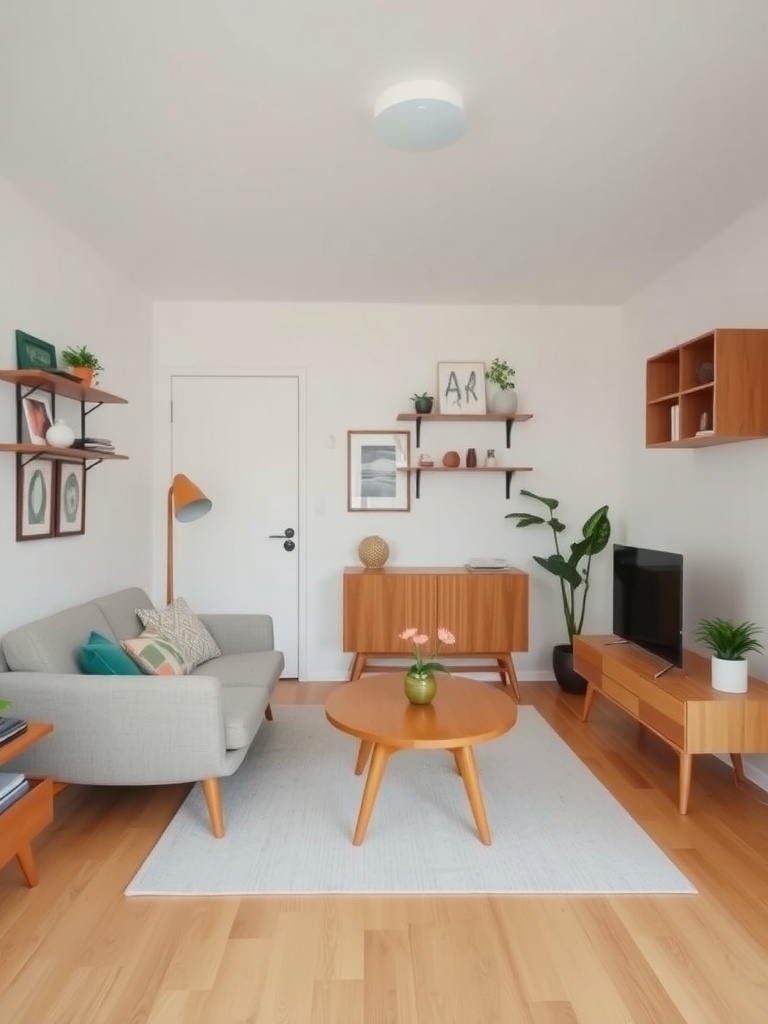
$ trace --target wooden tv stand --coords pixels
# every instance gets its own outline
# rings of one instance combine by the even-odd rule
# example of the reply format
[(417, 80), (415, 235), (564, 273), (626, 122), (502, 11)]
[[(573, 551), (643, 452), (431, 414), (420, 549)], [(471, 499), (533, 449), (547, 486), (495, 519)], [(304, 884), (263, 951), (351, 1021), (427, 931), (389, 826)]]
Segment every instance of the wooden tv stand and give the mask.
[(744, 780), (741, 754), (746, 753), (768, 753), (768, 684), (750, 676), (748, 691), (742, 695), (719, 692), (711, 687), (710, 659), (690, 650), (684, 650), (684, 667), (671, 669), (656, 680), (654, 675), (664, 663), (629, 644), (611, 644), (615, 636), (574, 636), (574, 669), (589, 682), (581, 720), (587, 721), (596, 692), (602, 694), (674, 749), (679, 755), (679, 812), (684, 815), (688, 811), (693, 754), (729, 753), (738, 778)]

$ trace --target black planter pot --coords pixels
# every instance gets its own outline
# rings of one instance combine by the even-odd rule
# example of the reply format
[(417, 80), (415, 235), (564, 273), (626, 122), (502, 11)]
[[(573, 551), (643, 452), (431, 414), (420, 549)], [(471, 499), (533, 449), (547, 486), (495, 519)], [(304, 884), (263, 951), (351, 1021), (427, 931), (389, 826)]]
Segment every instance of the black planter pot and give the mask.
[(553, 646), (553, 669), (556, 680), (563, 691), (570, 694), (585, 694), (587, 689), (587, 681), (573, 670), (573, 647), (569, 643)]
[(415, 399), (415, 412), (419, 414), (428, 414), (432, 412), (433, 404), (433, 398), (427, 398), (423, 399)]

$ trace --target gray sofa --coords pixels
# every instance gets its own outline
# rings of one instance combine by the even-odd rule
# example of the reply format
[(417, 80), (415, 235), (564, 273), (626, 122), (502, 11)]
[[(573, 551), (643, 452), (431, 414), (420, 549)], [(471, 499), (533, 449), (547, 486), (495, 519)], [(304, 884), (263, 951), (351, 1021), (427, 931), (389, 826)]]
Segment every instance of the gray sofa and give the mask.
[(93, 630), (118, 641), (139, 636), (144, 629), (134, 609), (153, 607), (145, 591), (135, 587), (98, 598), (12, 630), (0, 641), (0, 697), (13, 702), (5, 714), (54, 724), (54, 732), (12, 762), (12, 770), (51, 777), (58, 782), (104, 785), (147, 785), (201, 781), (215, 837), (225, 834), (219, 778), (234, 774), (247, 752), (265, 716), (271, 719), (269, 700), (285, 663), (282, 653), (274, 650), (272, 618), (257, 614), (198, 614), (223, 653), (183, 676), (85, 675), (80, 669), (77, 652)]

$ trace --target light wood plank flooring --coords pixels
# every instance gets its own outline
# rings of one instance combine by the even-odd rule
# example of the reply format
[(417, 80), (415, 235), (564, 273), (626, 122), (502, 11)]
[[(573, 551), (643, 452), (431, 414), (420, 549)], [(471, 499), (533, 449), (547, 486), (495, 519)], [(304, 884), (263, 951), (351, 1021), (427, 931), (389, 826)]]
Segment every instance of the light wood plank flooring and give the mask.
[[(186, 794), (188, 787), (115, 789), (71, 787), (56, 797), (55, 821), (34, 843), (42, 879), (37, 889), (26, 889), (15, 862), (0, 870), (0, 1022), (8, 1024), (457, 1024), (766, 1024), (768, 1010), (768, 794), (750, 784), (738, 786), (729, 767), (711, 756), (696, 759), (689, 817), (677, 815), (677, 763), (672, 751), (599, 699), (587, 726), (576, 718), (582, 699), (562, 695), (554, 684), (523, 684), (523, 702), (533, 704), (698, 887), (698, 896), (555, 897), (377, 897), (125, 899), (123, 889)], [(281, 682), (274, 705), (323, 701), (328, 686)]]

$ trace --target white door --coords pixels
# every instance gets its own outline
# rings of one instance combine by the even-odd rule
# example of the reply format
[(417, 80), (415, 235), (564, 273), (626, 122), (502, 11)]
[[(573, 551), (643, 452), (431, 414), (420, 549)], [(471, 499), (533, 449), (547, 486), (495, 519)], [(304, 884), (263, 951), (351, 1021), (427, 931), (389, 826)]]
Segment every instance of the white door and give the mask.
[(298, 678), (299, 538), (299, 452), (298, 433), (299, 411), (298, 378), (289, 376), (177, 376), (172, 377), (172, 474), (185, 473), (214, 504), (209, 515), (190, 523), (174, 522), (174, 594), (185, 598), (193, 609), (210, 612), (263, 612), (273, 616), (276, 648), (285, 652), (284, 678)]

